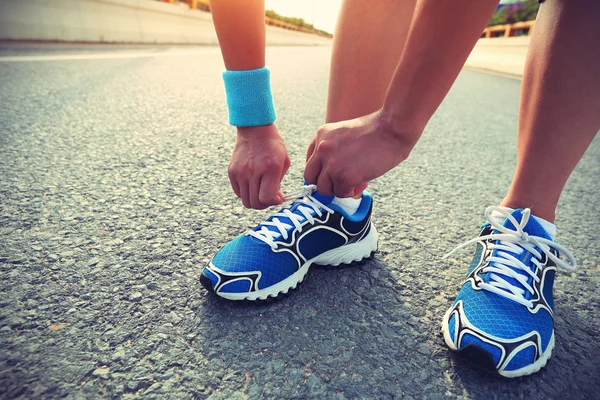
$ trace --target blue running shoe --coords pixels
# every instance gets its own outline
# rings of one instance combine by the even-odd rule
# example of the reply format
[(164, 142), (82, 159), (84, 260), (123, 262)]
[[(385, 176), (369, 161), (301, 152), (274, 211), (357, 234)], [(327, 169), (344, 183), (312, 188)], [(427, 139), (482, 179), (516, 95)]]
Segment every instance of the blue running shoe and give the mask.
[[(550, 236), (536, 219), (531, 217), (529, 209), (510, 210), (503, 207), (488, 207), (484, 215), (489, 222), (484, 225), (479, 237), (465, 243), (452, 252), (472, 243), (477, 243), (477, 249), (464, 283), (453, 305), (446, 313), (442, 322), (442, 331), (445, 342), (451, 350), (456, 351), (485, 368), (509, 378), (527, 375), (537, 372), (546, 365), (554, 346), (553, 285), (557, 267), (567, 270), (575, 270), (576, 262), (571, 253), (553, 241)], [(505, 218), (503, 225), (492, 214)], [(559, 254), (565, 256), (568, 262), (558, 259)]]
[(371, 221), (372, 201), (371, 195), (364, 191), (358, 211), (350, 216), (341, 208), (332, 202), (334, 196), (321, 196), (314, 185), (307, 185), (296, 195), (293, 202), (251, 230), (228, 243), (217, 253), (204, 270), (200, 280), (205, 288), (221, 297), (231, 300), (264, 300), (270, 297), (276, 297), (281, 293), (286, 293), (302, 282), (312, 264), (331, 265), (347, 264), (369, 258), (377, 250), (378, 236), (376, 230)]

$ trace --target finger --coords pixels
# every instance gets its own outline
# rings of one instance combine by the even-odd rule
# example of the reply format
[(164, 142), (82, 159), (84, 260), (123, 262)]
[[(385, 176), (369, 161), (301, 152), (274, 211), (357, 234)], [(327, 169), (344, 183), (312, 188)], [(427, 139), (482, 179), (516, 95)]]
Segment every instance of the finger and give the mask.
[(352, 188), (350, 191), (343, 189), (334, 189), (333, 192), (334, 195), (339, 198), (349, 198), (354, 197), (357, 193)]
[(338, 196), (336, 193), (336, 195), (337, 197), (342, 198), (351, 198), (355, 197), (356, 193), (355, 190), (353, 190), (343, 195)]
[(233, 180), (230, 180), (230, 182), (232, 189), (238, 198), (240, 198), (241, 197), (240, 192), (240, 187), (237, 181)]
[(286, 156), (286, 160), (285, 160), (283, 168), (281, 173), (281, 177), (280, 181), (284, 179), (283, 178), (291, 165), (291, 161), (289, 157), (290, 156)]
[(234, 173), (229, 167), (228, 170), (228, 175), (230, 182), (232, 188), (237, 197), (241, 197), (240, 193), (240, 189), (237, 177)]
[(285, 194), (284, 196), (284, 194), (280, 189), (277, 194), (278, 200), (278, 204), (282, 204), (284, 201)]
[(260, 185), (258, 195), (258, 200), (260, 204), (265, 206), (269, 206), (281, 203), (280, 199), (277, 195), (280, 188), (280, 184), (281, 172), (273, 170), (265, 172), (260, 179)]
[(251, 178), (249, 182), (249, 200), (250, 204), (253, 209), (263, 209), (267, 207), (259, 201), (260, 181), (261, 177), (260, 175), (256, 175)]
[(312, 184), (317, 183), (321, 169), (321, 163), (317, 156), (313, 155), (306, 164), (304, 174), (304, 178), (307, 183)]
[(353, 185), (349, 184), (347, 180), (338, 178), (336, 179), (332, 179), (333, 183), (333, 187), (332, 191), (334, 192), (335, 196), (342, 198), (353, 197), (355, 192)]
[(291, 162), (289, 156), (286, 156), (286, 157), (279, 181), (278, 186), (278, 191), (276, 196), (278, 201), (274, 204), (281, 204), (285, 201), (283, 200), (285, 196), (281, 189), (281, 183), (291, 164)]
[(333, 191), (333, 183), (331, 179), (327, 173), (325, 172), (321, 172), (318, 179), (317, 186), (317, 191), (321, 194), (326, 196), (330, 196), (334, 194)]
[(313, 139), (309, 145), (307, 150), (306, 159), (307, 163), (312, 156), (313, 155), (316, 144), (316, 138), (313, 138)]
[(368, 187), (368, 183), (364, 183), (359, 185), (352, 190), (350, 192), (343, 196), (344, 198), (353, 197), (358, 196), (356, 195), (361, 195), (364, 190)]
[(354, 193), (357, 195), (362, 193), (368, 187), (368, 183), (363, 183), (354, 188)]
[(251, 206), (249, 198), (249, 189), (248, 182), (244, 181), (245, 182), (240, 182), (239, 186), (240, 188), (240, 198), (242, 199), (243, 205), (247, 208), (251, 208)]

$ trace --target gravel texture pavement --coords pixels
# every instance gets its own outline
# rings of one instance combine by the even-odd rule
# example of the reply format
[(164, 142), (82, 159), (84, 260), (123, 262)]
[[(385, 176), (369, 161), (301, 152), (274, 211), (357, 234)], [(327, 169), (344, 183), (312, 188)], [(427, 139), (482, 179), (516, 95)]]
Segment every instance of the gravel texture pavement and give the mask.
[[(280, 301), (255, 304), (224, 302), (208, 294), (199, 284), (200, 270), (220, 246), (265, 218), (269, 212), (247, 211), (229, 188), (226, 169), (235, 136), (226, 122), (220, 55), (215, 51), (196, 55), (10, 62), (0, 62), (0, 398), (188, 398), (231, 399), (288, 398), (342, 399), (349, 398), (597, 399), (600, 388), (600, 257), (598, 228), (600, 211), (600, 137), (595, 140), (571, 177), (557, 210), (558, 240), (575, 254), (581, 267), (574, 273), (560, 272), (555, 289), (557, 347), (547, 367), (532, 377), (510, 380), (488, 377), (448, 354), (440, 334), (440, 320), (458, 292), (474, 247), (442, 261), (443, 254), (476, 235), (486, 206), (498, 203), (506, 192), (515, 166), (519, 81), (467, 70), (463, 71), (409, 159), (370, 188), (375, 200), (374, 219), (381, 236), (380, 251), (372, 262), (349, 268), (314, 268), (300, 288)], [(293, 161), (283, 191), (294, 192), (301, 183), (305, 148), (323, 120), (330, 48), (274, 48), (268, 50), (279, 123)], [(26, 55), (46, 52), (29, 48)], [(14, 47), (0, 54), (18, 54)], [(152, 48), (159, 54), (170, 49)]]

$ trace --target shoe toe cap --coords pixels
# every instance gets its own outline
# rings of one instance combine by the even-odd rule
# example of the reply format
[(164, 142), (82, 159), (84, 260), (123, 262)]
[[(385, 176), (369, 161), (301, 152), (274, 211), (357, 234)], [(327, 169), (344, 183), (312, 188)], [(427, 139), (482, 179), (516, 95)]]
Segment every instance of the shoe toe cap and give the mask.
[(253, 291), (253, 287), (260, 276), (260, 272), (255, 271), (247, 273), (243, 273), (231, 274), (220, 270), (212, 265), (208, 265), (203, 271), (200, 277), (201, 284), (209, 291), (219, 295), (248, 293)]
[[(475, 307), (473, 303), (465, 302), (459, 299), (447, 313), (443, 322), (444, 338), (450, 349), (458, 352), (461, 357), (466, 359), (483, 370), (505, 376), (520, 376), (528, 372), (530, 367), (539, 360), (540, 355), (547, 347), (551, 340), (545, 341), (535, 325), (545, 329), (549, 315), (545, 315), (545, 311), (539, 310), (537, 315), (525, 315), (526, 309), (507, 303), (488, 304), (488, 307)], [(552, 334), (550, 318), (550, 335)], [(546, 342), (546, 346), (541, 345)]]
[(467, 354), (473, 353), (472, 361), (478, 362), (478, 364), (485, 365), (489, 364), (493, 365), (497, 365), (500, 361), (502, 357), (502, 348), (496, 345), (483, 340), (480, 338), (470, 333), (464, 333), (461, 338), (459, 350), (464, 352)]
[(219, 293), (229, 293), (233, 294), (246, 293), (250, 292), (252, 287), (252, 281), (247, 278), (241, 278), (229, 281), (223, 284), (219, 289)]
[(202, 273), (200, 277), (200, 282), (204, 288), (211, 292), (215, 293), (215, 289), (218, 285), (219, 281), (219, 277), (207, 268), (205, 268)]

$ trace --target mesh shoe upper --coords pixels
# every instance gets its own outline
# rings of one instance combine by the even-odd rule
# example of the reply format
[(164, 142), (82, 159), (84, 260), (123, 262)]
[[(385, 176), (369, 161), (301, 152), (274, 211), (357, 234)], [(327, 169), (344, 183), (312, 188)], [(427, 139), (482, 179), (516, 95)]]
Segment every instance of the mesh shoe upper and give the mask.
[[(490, 354), (498, 371), (516, 371), (525, 368), (539, 360), (553, 342), (553, 310), (552, 291), (558, 251), (567, 254), (573, 267), (574, 261), (568, 252), (550, 240), (549, 236), (534, 218), (529, 218), (529, 210), (514, 210), (504, 222), (502, 231), (489, 224), (484, 225), (478, 240), (475, 255), (468, 272), (467, 278), (447, 316), (446, 330), (454, 350), (460, 350), (474, 345)], [(516, 237), (511, 239), (512, 231)], [(565, 263), (558, 260), (564, 268)]]
[[(259, 290), (277, 283), (294, 273), (298, 268), (298, 264), (296, 258), (291, 254), (287, 252), (282, 252), (276, 253), (267, 245), (250, 236), (242, 235), (230, 242), (219, 251), (212, 260), (212, 265), (231, 276), (237, 278), (246, 277), (249, 284), (256, 282), (257, 286), (252, 289)], [(235, 292), (246, 291), (250, 291), (251, 285), (249, 285), (247, 290), (240, 290), (244, 286), (238, 286)], [(223, 286), (221, 290), (230, 291), (233, 289)], [(225, 274), (220, 274), (223, 280)]]
[(340, 209), (330, 203), (333, 197), (326, 197), (315, 193), (297, 200), (273, 215), (254, 229), (228, 243), (216, 254), (203, 274), (210, 279), (213, 290), (219, 293), (242, 293), (261, 290), (277, 284), (292, 275), (309, 260), (327, 251), (359, 240), (367, 234), (369, 229), (372, 200), (368, 193), (364, 192), (359, 210), (351, 216), (347, 215)]

